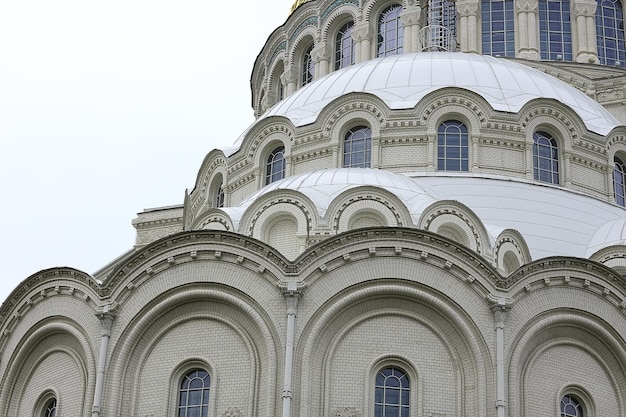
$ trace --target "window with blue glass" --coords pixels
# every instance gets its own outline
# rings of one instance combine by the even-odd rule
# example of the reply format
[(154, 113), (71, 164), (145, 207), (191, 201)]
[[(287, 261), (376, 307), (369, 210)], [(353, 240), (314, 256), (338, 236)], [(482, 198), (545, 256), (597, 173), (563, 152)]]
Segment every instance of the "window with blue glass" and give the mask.
[(618, 157), (614, 157), (614, 166), (613, 179), (615, 200), (617, 204), (623, 207), (626, 207), (626, 165), (623, 160)]
[(302, 87), (303, 86), (313, 81), (314, 76), (315, 68), (312, 56), (313, 44), (304, 52), (302, 59), (301, 82)]
[(352, 38), (353, 22), (349, 22), (342, 26), (337, 33), (335, 45), (335, 70), (354, 64), (355, 60), (354, 42)]
[(400, 17), (403, 8), (399, 5), (392, 5), (383, 10), (379, 18), (378, 25), (377, 57), (381, 57), (399, 54), (402, 54), (403, 42), (403, 26)]
[(369, 168), (371, 165), (371, 128), (364, 126), (359, 126), (349, 130), (345, 137), (344, 142), (343, 167)]
[(508, 57), (515, 57), (514, 20), (514, 5), (513, 0), (483, 0), (481, 5), (482, 13), (482, 53), (486, 55)]
[(428, 5), (428, 11), (429, 41), (431, 50), (437, 50), (452, 51), (456, 49), (456, 5), (454, 1), (450, 0), (429, 0)]
[(541, 59), (548, 60), (557, 60), (572, 61), (572, 40), (570, 14), (570, 4), (568, 0), (539, 0), (539, 17), (540, 51)]
[(582, 403), (575, 397), (571, 395), (566, 395), (562, 397), (560, 405), (561, 417), (584, 417), (583, 408)]
[(468, 130), (465, 124), (457, 120), (450, 120), (444, 122), (439, 126), (437, 134), (438, 154), (438, 170), (445, 171), (469, 171), (469, 159)]
[(285, 149), (284, 146), (280, 146), (271, 151), (267, 159), (266, 170), (266, 185), (284, 178), (285, 174), (285, 168), (286, 166), (284, 156)]
[(554, 184), (559, 184), (559, 172), (558, 149), (557, 143), (553, 136), (545, 132), (538, 131), (533, 134), (533, 167), (534, 179), (543, 182)]
[(596, 11), (596, 28), (598, 56), (600, 63), (607, 65), (624, 67), (626, 65), (625, 58), (626, 49), (624, 28), (623, 9), (620, 0), (598, 0)]
[(410, 407), (409, 401), (410, 397), (410, 382), (406, 373), (398, 367), (387, 367), (382, 369), (377, 373), (375, 381), (375, 398), (374, 417), (409, 417)]
[(208, 417), (208, 410), (210, 383), (210, 377), (207, 371), (200, 369), (196, 369), (189, 372), (184, 376), (180, 385), (179, 394), (178, 417)]

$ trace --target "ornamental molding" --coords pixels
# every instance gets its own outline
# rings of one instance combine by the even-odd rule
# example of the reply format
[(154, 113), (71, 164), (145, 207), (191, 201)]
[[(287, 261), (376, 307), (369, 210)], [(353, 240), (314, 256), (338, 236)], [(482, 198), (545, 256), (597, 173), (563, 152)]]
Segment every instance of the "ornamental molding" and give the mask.
[[(327, 17), (336, 9), (341, 6), (346, 5), (351, 5), (358, 8), (359, 2), (358, 0), (334, 0), (331, 4), (327, 6), (321, 14), (320, 17), (323, 22), (326, 22)], [(331, 21), (337, 16), (333, 16), (330, 21)]]
[(478, 102), (468, 97), (460, 95), (457, 91), (454, 95), (450, 95), (452, 88), (443, 88), (432, 93), (432, 97), (425, 106), (424, 110), (420, 112), (422, 113), (421, 120), (423, 124), (427, 124), (427, 122), (433, 114), (435, 112), (443, 108), (451, 106), (456, 106), (450, 111), (456, 111), (464, 115), (464, 110), (469, 110), (478, 120), (483, 126), (487, 119), (487, 113)]
[(292, 160), (297, 163), (304, 162), (321, 158), (324, 158), (333, 155), (333, 149), (336, 147), (327, 147), (323, 149), (317, 149), (313, 151), (304, 152), (297, 154), (292, 154)]
[(334, 412), (333, 417), (361, 417), (361, 413), (355, 408), (350, 407), (352, 408), (345, 408), (339, 409)]
[[(384, 195), (375, 195), (379, 193), (368, 190), (366, 195), (357, 195), (354, 197), (350, 198), (342, 204), (340, 206), (333, 218), (333, 229), (338, 231), (340, 219), (345, 210), (353, 204), (361, 202), (373, 202), (381, 204), (388, 209), (395, 219), (397, 224), (391, 226), (403, 227), (402, 217), (396, 207), (390, 203)], [(352, 190), (350, 191), (359, 192), (363, 188)], [(379, 211), (372, 206), (369, 210)]]
[(222, 415), (222, 417), (244, 417), (244, 414), (236, 407), (229, 407)]
[(404, 10), (400, 15), (400, 16), (403, 26), (411, 26), (416, 25), (420, 23), (421, 12), (419, 8), (414, 10)]
[(286, 49), (287, 42), (286, 41), (282, 41), (274, 50), (268, 62), (268, 66), (273, 64), (277, 56), (281, 53), (285, 53)]
[[(249, 236), (252, 236), (256, 227), (256, 224), (260, 217), (267, 211), (278, 205), (287, 204), (291, 205), (297, 208), (304, 216), (306, 223), (305, 229), (308, 233), (313, 222), (311, 214), (306, 205), (295, 197), (288, 197), (281, 195), (282, 196), (277, 196), (269, 200), (262, 202), (262, 206), (255, 212), (251, 219), (249, 228), (248, 229)], [(285, 214), (290, 214), (289, 212), (285, 212)]]
[(292, 33), (289, 38), (289, 43), (294, 46), (294, 40), (302, 33), (306, 27), (312, 27), (317, 30), (318, 28), (318, 16), (310, 16), (303, 21), (296, 27)]
[[(552, 107), (544, 103), (541, 105), (533, 105), (533, 108), (527, 111), (521, 121), (522, 126), (526, 128), (533, 119), (544, 117), (548, 118), (547, 123), (549, 124), (558, 121), (564, 125), (567, 130), (572, 141), (572, 143), (576, 143), (578, 136), (577, 130), (569, 117), (565, 115), (563, 111)], [(560, 133), (566, 138), (565, 131)]]
[(516, 1), (515, 4), (517, 8), (518, 12), (535, 13), (538, 8), (538, 1), (536, 0), (526, 0), (524, 1)]
[(457, 4), (456, 8), (458, 13), (459, 13), (460, 17), (477, 16), (478, 14), (479, 6), (477, 3), (469, 2), (458, 2), (455, 4)]
[[(467, 238), (473, 238), (476, 245), (476, 251), (480, 254), (484, 254), (484, 250), (482, 246), (484, 239), (482, 238), (475, 219), (471, 219), (468, 215), (458, 208), (448, 204), (440, 205), (435, 202), (435, 206), (430, 208), (423, 214), (424, 218), (420, 222), (424, 229), (429, 230), (431, 225), (438, 217), (446, 215), (451, 215), (461, 220), (461, 222), (467, 226), (473, 235)], [(445, 222), (444, 225), (449, 222)]]
[(597, 6), (595, 2), (593, 3), (584, 3), (576, 2), (574, 6), (575, 15), (578, 16), (595, 17), (596, 10)]
[[(327, 118), (323, 128), (323, 132), (327, 136), (330, 134), (335, 124), (347, 115), (354, 117), (363, 117), (357, 112), (363, 112), (374, 116), (382, 127), (385, 123), (385, 116), (379, 107), (371, 101), (367, 101), (367, 98), (362, 100), (356, 100), (354, 95), (351, 94), (344, 100), (348, 102), (333, 110), (332, 114)], [(361, 93), (353, 93), (357, 95)]]

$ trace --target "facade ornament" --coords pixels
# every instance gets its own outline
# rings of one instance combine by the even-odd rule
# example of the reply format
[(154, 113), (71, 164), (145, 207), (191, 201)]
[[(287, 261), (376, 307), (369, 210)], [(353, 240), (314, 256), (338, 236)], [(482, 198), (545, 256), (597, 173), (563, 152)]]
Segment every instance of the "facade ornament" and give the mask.
[(477, 16), (479, 7), (478, 3), (472, 2), (459, 2), (455, 3), (457, 4), (456, 8), (458, 13), (460, 17), (475, 16)]
[(595, 17), (597, 6), (596, 2), (590, 3), (583, 3), (577, 2), (574, 6), (575, 15), (578, 16)]
[(410, 26), (415, 25), (420, 23), (421, 12), (418, 8), (414, 10), (407, 10), (403, 12), (400, 16), (403, 26)]
[(515, 3), (519, 12), (535, 12), (538, 8), (538, 1), (536, 0), (527, 0), (523, 1), (519, 1)]
[(245, 416), (243, 414), (238, 408), (234, 407), (229, 407), (222, 415), (222, 417), (241, 417)]
[(361, 417), (361, 416), (360, 412), (355, 408), (351, 407), (349, 408), (345, 408), (337, 410), (333, 415), (333, 417)]
[(354, 41), (359, 42), (370, 38), (372, 31), (370, 26), (368, 22), (360, 24), (356, 24), (353, 28), (352, 33), (352, 37)]

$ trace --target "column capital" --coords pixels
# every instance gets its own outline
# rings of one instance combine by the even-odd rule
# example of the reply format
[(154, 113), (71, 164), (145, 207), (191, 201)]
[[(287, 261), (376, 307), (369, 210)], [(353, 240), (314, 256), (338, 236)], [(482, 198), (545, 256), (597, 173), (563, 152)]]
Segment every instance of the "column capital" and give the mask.
[(517, 7), (517, 10), (521, 12), (536, 12), (536, 11), (538, 7), (538, 1), (536, 0), (521, 0), (523, 1), (518, 1), (515, 3)]

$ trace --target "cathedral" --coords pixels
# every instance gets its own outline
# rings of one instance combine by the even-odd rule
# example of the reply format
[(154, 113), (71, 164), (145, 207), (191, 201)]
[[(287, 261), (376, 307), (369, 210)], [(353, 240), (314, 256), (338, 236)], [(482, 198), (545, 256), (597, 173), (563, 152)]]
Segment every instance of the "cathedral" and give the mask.
[(144, 210), (132, 221), (137, 237), (128, 250), (93, 274), (68, 267), (45, 269), (25, 279), (0, 306), (0, 417), (626, 417), (626, 44), (621, 0), (300, 0), (284, 10), (286, 21), (269, 35), (250, 72), (251, 104), (255, 119), (228, 148), (208, 150), (192, 188), (170, 206)]

